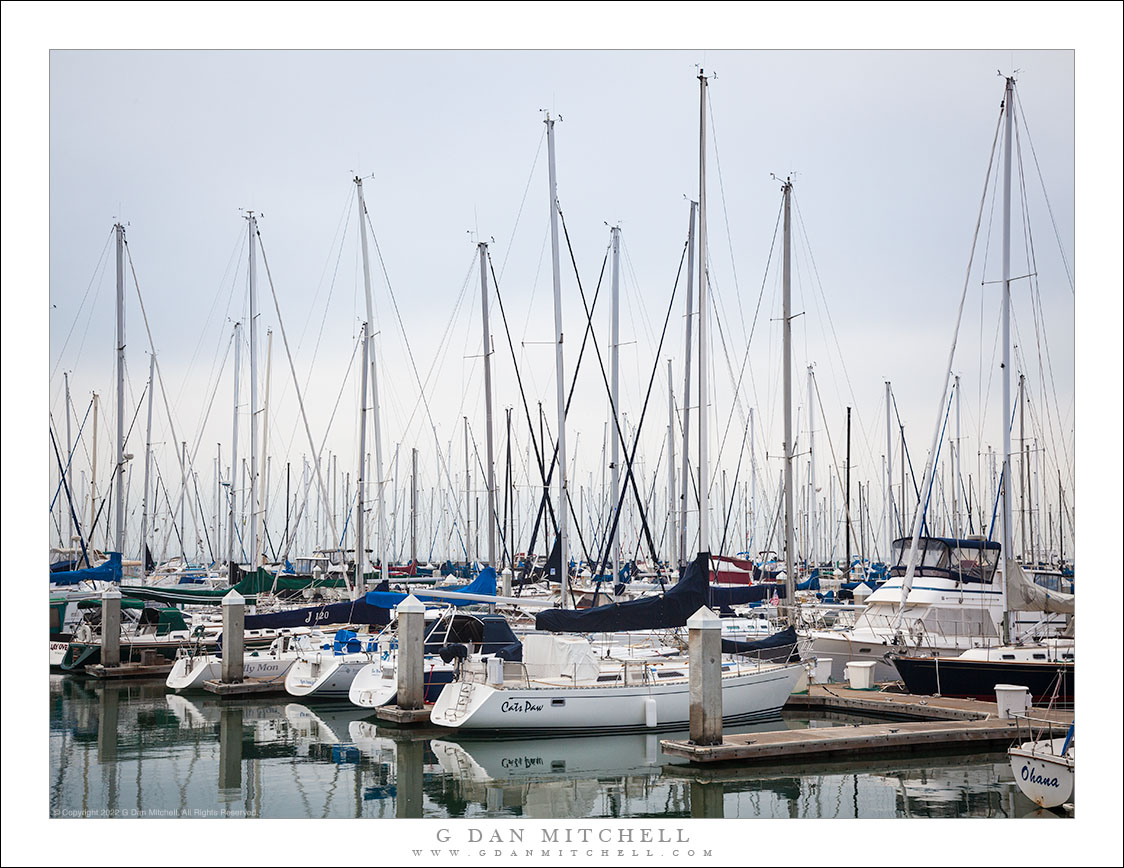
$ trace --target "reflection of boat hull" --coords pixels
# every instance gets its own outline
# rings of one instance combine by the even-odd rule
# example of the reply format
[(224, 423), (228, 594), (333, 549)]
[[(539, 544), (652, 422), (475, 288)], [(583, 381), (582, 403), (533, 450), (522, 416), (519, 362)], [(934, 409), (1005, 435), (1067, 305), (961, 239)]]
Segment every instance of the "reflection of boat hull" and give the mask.
[[(1016, 782), (1021, 790), (1029, 799), (1042, 808), (1052, 808), (1061, 805), (1069, 800), (1073, 792), (1074, 780), (1074, 760), (1072, 748), (1064, 755), (1059, 752), (1066, 739), (1055, 739), (1042, 742), (1028, 742), (1009, 750), (1011, 766)], [(1058, 754), (1052, 753), (1055, 749), (1059, 750)]]
[(966, 660), (955, 658), (894, 656), (893, 660), (908, 692), (917, 695), (933, 695), (994, 701), (996, 684), (1015, 684), (1029, 688), (1034, 703), (1048, 703), (1053, 697), (1057, 704), (1072, 705), (1074, 701), (1074, 663), (1056, 662)]
[(431, 747), (443, 771), (478, 782), (532, 780), (540, 778), (556, 780), (562, 777), (597, 777), (646, 775), (658, 777), (662, 769), (658, 735), (654, 733), (576, 737), (563, 740), (541, 739), (446, 741), (432, 739)]
[[(539, 683), (531, 687), (497, 687), (477, 682), (455, 682), (444, 688), (431, 713), (432, 724), (468, 730), (511, 733), (578, 734), (598, 732), (642, 732), (686, 728), (690, 719), (690, 687), (687, 678), (670, 682), (621, 686), (576, 686)], [(722, 676), (723, 723), (732, 724), (778, 715), (805, 669), (800, 664), (768, 667)]]

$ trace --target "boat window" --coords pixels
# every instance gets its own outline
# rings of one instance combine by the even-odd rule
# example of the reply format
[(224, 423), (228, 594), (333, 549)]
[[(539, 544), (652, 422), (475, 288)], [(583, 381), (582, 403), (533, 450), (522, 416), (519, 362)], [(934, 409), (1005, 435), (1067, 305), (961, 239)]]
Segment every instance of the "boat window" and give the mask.
[(599, 675), (597, 678), (597, 683), (617, 681), (621, 678), (619, 674), (613, 674), (609, 675)]
[(661, 678), (684, 677), (684, 673), (676, 671), (668, 672), (662, 672), (662, 671), (658, 673), (658, 677)]
[(1033, 653), (1033, 659), (1038, 660), (1046, 660), (1046, 654), (1042, 653)]
[(950, 568), (955, 576), (962, 582), (991, 583), (998, 561), (998, 550), (967, 547), (958, 547), (953, 552)]
[(1015, 660), (1015, 655), (1013, 654), (1003, 654), (1002, 657), (1003, 660)]
[(552, 707), (565, 707), (566, 700), (562, 698), (555, 698), (557, 699), (552, 699), (551, 704)]

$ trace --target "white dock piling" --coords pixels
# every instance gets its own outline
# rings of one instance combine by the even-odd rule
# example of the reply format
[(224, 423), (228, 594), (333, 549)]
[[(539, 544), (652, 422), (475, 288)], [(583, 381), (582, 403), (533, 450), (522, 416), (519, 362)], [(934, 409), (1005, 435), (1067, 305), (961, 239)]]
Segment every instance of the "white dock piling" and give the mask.
[(223, 598), (221, 603), (223, 627), (222, 640), (221, 679), (223, 683), (242, 683), (244, 675), (244, 648), (245, 598), (232, 588)]
[(111, 586), (102, 593), (102, 624), (101, 629), (102, 635), (101, 664), (105, 667), (114, 667), (120, 665), (121, 594), (118, 588)]
[(713, 745), (722, 744), (721, 642), (721, 622), (717, 615), (707, 607), (702, 607), (687, 620), (689, 634), (689, 683), (690, 687), (689, 730), (691, 743), (699, 745)]
[(404, 710), (415, 710), (422, 709), (424, 705), (423, 682), (424, 669), (423, 648), (424, 615), (425, 607), (412, 593), (397, 607), (398, 623), (398, 637), (397, 706)]

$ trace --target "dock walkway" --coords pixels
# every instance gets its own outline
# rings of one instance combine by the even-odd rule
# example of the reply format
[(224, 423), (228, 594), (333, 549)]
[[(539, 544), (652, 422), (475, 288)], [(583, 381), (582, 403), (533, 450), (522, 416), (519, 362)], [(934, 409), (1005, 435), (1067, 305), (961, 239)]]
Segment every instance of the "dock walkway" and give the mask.
[[(802, 709), (877, 716), (883, 721), (864, 725), (812, 727), (806, 729), (724, 735), (721, 745), (698, 745), (682, 740), (662, 740), (663, 752), (698, 763), (797, 760), (811, 757), (891, 751), (927, 751), (969, 745), (974, 749), (1009, 746), (1019, 737), (1019, 724), (1016, 720), (999, 719), (996, 703), (975, 700), (916, 696), (880, 690), (853, 690), (842, 685), (812, 685), (807, 693), (791, 697), (786, 709)], [(1037, 720), (1052, 721), (1045, 725), (1053, 735), (1064, 734), (1073, 719), (1073, 711), (1035, 709), (1030, 714)]]

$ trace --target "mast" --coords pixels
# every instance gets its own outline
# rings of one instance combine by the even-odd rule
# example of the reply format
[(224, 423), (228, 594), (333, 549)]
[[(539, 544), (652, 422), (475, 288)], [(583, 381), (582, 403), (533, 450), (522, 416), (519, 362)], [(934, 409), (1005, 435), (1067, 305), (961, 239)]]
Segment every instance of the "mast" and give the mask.
[(464, 425), (465, 482), (465, 510), (466, 522), (465, 535), (466, 559), (470, 564), (473, 560), (474, 550), (472, 544), (472, 518), (471, 467), (469, 445), (469, 426), (467, 416), (463, 417)]
[[(617, 423), (620, 405), (619, 392), (619, 255), (620, 227), (615, 225), (611, 230), (612, 264), (610, 349), (611, 419), (612, 425), (610, 433), (610, 467), (611, 471), (610, 488), (610, 499), (614, 512), (618, 509), (620, 492), (619, 473), (619, 446), (620, 440)], [(620, 568), (620, 533), (617, 532), (612, 541), (613, 584), (619, 580)]]
[(566, 441), (565, 434), (565, 410), (563, 348), (563, 333), (559, 249), (558, 218), (559, 207), (557, 197), (554, 132), (554, 121), (547, 112), (545, 122), (547, 127), (551, 241), (552, 251), (552, 272), (554, 296), (554, 313), (556, 336), (556, 382), (558, 474), (558, 545), (560, 554), (561, 584), (561, 608), (567, 608), (569, 593), (567, 518), (568, 514)]
[(89, 530), (87, 538), (93, 546), (94, 524), (96, 514), (97, 486), (98, 428), (99, 406), (99, 395), (95, 392), (93, 396), (93, 437), (91, 467), (90, 501), (89, 516)]
[(364, 510), (366, 447), (366, 427), (367, 413), (364, 404), (367, 398), (368, 376), (368, 356), (370, 345), (368, 334), (369, 323), (364, 322), (361, 328), (362, 342), (362, 363), (360, 407), (359, 460), (357, 475), (356, 550), (356, 600), (366, 593), (365, 568), (366, 564), (365, 514)]
[(669, 358), (668, 363), (668, 499), (668, 516), (669, 526), (668, 530), (669, 550), (668, 563), (669, 567), (677, 562), (676, 551), (676, 543), (678, 538), (676, 518), (675, 438), (674, 433), (674, 406), (672, 362)]
[(709, 484), (708, 441), (708, 381), (707, 342), (708, 296), (706, 256), (706, 95), (707, 79), (701, 67), (699, 72), (700, 92), (699, 190), (699, 415), (699, 490), (700, 514), (699, 551), (710, 552), (709, 527)]
[(850, 581), (851, 563), (851, 546), (852, 542), (851, 531), (851, 515), (850, 511), (851, 493), (851, 407), (847, 407), (846, 426), (846, 452), (845, 475), (845, 501), (844, 505), (845, 513), (845, 574)]
[(410, 531), (410, 558), (416, 565), (417, 561), (417, 467), (418, 449), (412, 447), (411, 462)]
[(958, 538), (963, 538), (963, 523), (961, 519), (961, 505), (963, 500), (961, 486), (961, 401), (960, 378), (958, 374), (954, 381), (956, 397), (956, 416), (955, 420), (956, 428), (954, 441), (955, 447), (953, 467), (954, 467), (954, 483), (953, 488), (955, 533)]
[[(70, 492), (74, 492), (73, 481), (73, 447), (71, 426), (72, 408), (69, 386), (68, 372), (64, 372), (65, 405), (66, 415), (67, 453), (67, 464), (65, 469), (66, 485)], [(72, 539), (65, 544), (63, 548), (69, 548), (73, 541), (73, 537), (80, 533), (76, 520), (73, 504), (69, 512)]]
[(155, 366), (155, 356), (150, 354), (150, 370), (144, 466), (144, 477), (142, 499), (142, 516), (140, 536), (141, 558), (142, 564), (147, 562), (146, 552), (147, 546), (149, 514), (150, 471), (151, 461), (153, 399)]
[(783, 331), (784, 442), (784, 516), (786, 589), (786, 603), (790, 610), (790, 621), (795, 607), (795, 586), (794, 557), (792, 456), (793, 446), (792, 413), (791, 327), (791, 181), (786, 179), (783, 188), (784, 207), (783, 224), (783, 271), (782, 275), (783, 309), (782, 319)]
[(689, 460), (690, 407), (691, 399), (692, 326), (694, 313), (693, 306), (694, 302), (693, 295), (695, 240), (695, 223), (697, 203), (691, 200), (687, 249), (686, 330), (684, 374), (683, 429), (683, 446), (681, 464), (681, 490), (678, 559), (680, 566), (686, 561), (687, 541), (687, 517), (690, 483)]
[(752, 543), (756, 538), (755, 534), (757, 517), (756, 512), (756, 484), (757, 480), (755, 454), (755, 420), (754, 408), (750, 406), (749, 411), (750, 464), (751, 484), (748, 540), (750, 544), (750, 551), (752, 557)]
[(1005, 643), (1009, 641), (1010, 634), (1007, 610), (1007, 559), (1012, 556), (1012, 538), (1010, 492), (1011, 466), (1011, 393), (1010, 368), (1010, 241), (1011, 219), (1011, 154), (1014, 101), (1014, 77), (1007, 77), (1004, 101), (1005, 114), (1003, 179), (1002, 296), (1002, 339), (1003, 343), (1002, 382), (1003, 404), (1002, 421), (1003, 467), (1001, 483), (1002, 509), (1002, 555), (1003, 569), (1002, 600), (1004, 613), (1002, 629), (1002, 638)]
[(125, 233), (124, 227), (119, 223), (115, 225), (116, 245), (116, 367), (117, 383), (116, 492), (115, 496), (116, 504), (115, 545), (118, 552), (124, 556), (125, 536), (124, 467), (125, 463), (124, 440), (124, 412), (125, 318), (124, 291), (124, 255)]
[(815, 459), (814, 436), (815, 423), (814, 404), (814, 379), (813, 368), (810, 364), (807, 369), (808, 375), (808, 400), (809, 404), (808, 415), (809, 437), (808, 527), (809, 545), (808, 551), (811, 565), (815, 567), (817, 550), (816, 519)]
[(268, 416), (271, 374), (272, 329), (267, 332), (267, 341), (265, 387), (265, 393), (262, 408), (262, 450), (260, 473), (259, 477), (261, 486), (259, 509), (257, 515), (255, 533), (255, 550), (259, 553), (253, 564), (255, 569), (265, 563), (265, 505), (268, 482), (267, 470), (268, 466)]
[(488, 289), (486, 267), (487, 243), (479, 242), (483, 339), (486, 417), (486, 459), (488, 530), (488, 564), (496, 567), (496, 521), (493, 440), (493, 404), (491, 370), (491, 347), (488, 302)]
[[(256, 217), (252, 211), (248, 213), (249, 251), (248, 284), (249, 288), (250, 326), (249, 348), (250, 354), (250, 421), (251, 422), (249, 476), (250, 521), (255, 523), (258, 509), (258, 418), (257, 365), (257, 331), (258, 319), (256, 277), (256, 255), (257, 233)], [(256, 569), (258, 562), (258, 540), (256, 531), (250, 534), (250, 563), (252, 568)]]
[(1028, 456), (1025, 437), (1025, 403), (1024, 390), (1025, 376), (1020, 373), (1018, 387), (1020, 461), (1020, 545), (1023, 563), (1027, 563), (1027, 492)]
[(375, 471), (377, 490), (377, 530), (379, 541), (380, 581), (388, 581), (388, 554), (385, 527), (385, 513), (380, 412), (376, 357), (374, 349), (374, 335), (372, 331), (375, 323), (370, 278), (369, 255), (366, 228), (367, 215), (361, 178), (355, 177), (359, 207), (361, 252), (362, 256), (365, 298), (368, 328), (368, 338), (371, 344), (369, 356), (370, 375), (375, 447)]
[(234, 562), (235, 542), (237, 491), (237, 484), (239, 465), (238, 453), (239, 385), (241, 322), (234, 324), (234, 397), (231, 468), (229, 492), (230, 501), (228, 539), (228, 577), (232, 576), (231, 566)]
[(892, 456), (891, 409), (891, 392), (890, 381), (885, 381), (886, 401), (886, 463), (884, 479), (884, 491), (885, 513), (884, 522), (885, 552), (884, 556), (888, 565), (890, 565), (892, 536), (891, 528), (892, 524), (893, 502), (892, 491), (893, 479)]

